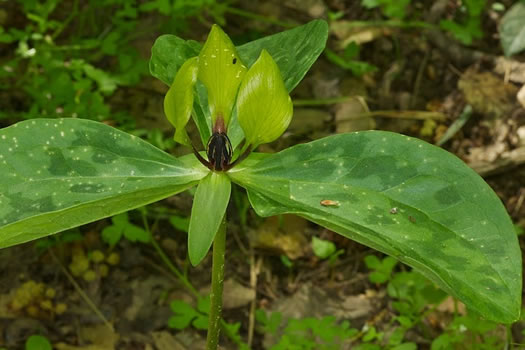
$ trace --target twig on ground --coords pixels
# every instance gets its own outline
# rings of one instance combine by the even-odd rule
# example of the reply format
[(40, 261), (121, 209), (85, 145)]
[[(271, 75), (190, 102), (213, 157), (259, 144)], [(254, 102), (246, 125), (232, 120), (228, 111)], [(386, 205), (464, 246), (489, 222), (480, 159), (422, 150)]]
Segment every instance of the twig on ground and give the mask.
[(71, 283), (77, 292), (84, 301), (88, 306), (101, 320), (113, 333), (114, 331), (113, 326), (105, 317), (99, 309), (89, 297), (82, 289), (73, 277), (67, 270), (56, 256), (53, 251), (53, 249), (49, 249), (48, 251), (55, 262), (60, 268), (64, 274)]

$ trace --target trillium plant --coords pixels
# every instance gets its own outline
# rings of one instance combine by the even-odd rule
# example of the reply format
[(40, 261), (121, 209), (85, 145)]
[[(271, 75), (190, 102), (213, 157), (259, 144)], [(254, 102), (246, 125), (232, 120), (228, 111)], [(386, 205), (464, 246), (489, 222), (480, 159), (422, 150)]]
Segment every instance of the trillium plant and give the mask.
[[(232, 183), (244, 187), (254, 210), (263, 217), (288, 213), (296, 214), (356, 241), (390, 255), (417, 270), (486, 319), (508, 324), (519, 319), (521, 306), (521, 256), (514, 227), (500, 200), (482, 178), (452, 154), (418, 139), (383, 131), (370, 131), (341, 134), (294, 146), (275, 154), (256, 153), (257, 146), (276, 140), (288, 128), (293, 112), (289, 92), (297, 85), (323, 50), (329, 32), (325, 21), (317, 21), (236, 47), (218, 26), (213, 26), (204, 45), (169, 35), (160, 36), (153, 47), (150, 68), (152, 74), (170, 86), (164, 102), (165, 114), (175, 129), (174, 140), (193, 150), (188, 155), (176, 158), (133, 136), (101, 123), (80, 119), (40, 119), (24, 121), (0, 130), (0, 248), (32, 240), (145, 205), (184, 191), (196, 185), (188, 236), (188, 251), (191, 264), (198, 265), (213, 245), (212, 289), (208, 336), (208, 350), (217, 348), (221, 312), (226, 230), (226, 214)], [(192, 141), (185, 129), (191, 119), (198, 128), (200, 140)]]

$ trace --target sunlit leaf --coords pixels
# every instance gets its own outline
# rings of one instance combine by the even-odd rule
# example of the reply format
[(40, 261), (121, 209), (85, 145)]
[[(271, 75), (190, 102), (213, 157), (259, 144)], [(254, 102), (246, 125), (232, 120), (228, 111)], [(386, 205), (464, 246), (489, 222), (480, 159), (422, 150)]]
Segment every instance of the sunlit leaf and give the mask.
[(193, 107), (194, 95), (194, 86), (197, 80), (198, 62), (197, 56), (185, 62), (179, 70), (176, 75), (172, 85), (165, 96), (164, 103), (164, 111), (168, 120), (175, 128), (175, 133), (174, 140), (180, 143), (189, 146), (191, 145), (185, 128), (190, 118)]
[(207, 170), (194, 158), (176, 159), (138, 138), (101, 123), (79, 119), (39, 119), (22, 122), (0, 130), (0, 247), (5, 247), (35, 239), (129, 210), (167, 197), (191, 187), (207, 174)]
[(240, 87), (237, 106), (238, 110), (238, 121), (245, 134), (247, 144), (255, 146), (273, 141), (283, 134), (291, 120), (293, 112), (293, 105), (285, 87), (279, 69), (267, 51), (263, 50), (259, 58), (253, 65), (245, 75)]
[(206, 41), (199, 55), (198, 79), (207, 87), (208, 102), (212, 120), (213, 123), (219, 117), (223, 117), (226, 127), (230, 119), (232, 110), (239, 85), (246, 71), (246, 67), (242, 62), (235, 47), (228, 36), (225, 34), (219, 26), (213, 25)]
[[(251, 168), (243, 168), (243, 164), (229, 172), (231, 179), (248, 189), (250, 201), (259, 215), (264, 216), (292, 213), (299, 214), (344, 236), (388, 254), (413, 267), (486, 318), (501, 322), (513, 322), (519, 318), (521, 299), (521, 255), (513, 225), (500, 200), (486, 183), (471, 169), (453, 155), (439, 148), (413, 138), (387, 132), (373, 131), (333, 136), (306, 144), (298, 145), (262, 160)], [(322, 206), (322, 200), (338, 201), (341, 206)]]

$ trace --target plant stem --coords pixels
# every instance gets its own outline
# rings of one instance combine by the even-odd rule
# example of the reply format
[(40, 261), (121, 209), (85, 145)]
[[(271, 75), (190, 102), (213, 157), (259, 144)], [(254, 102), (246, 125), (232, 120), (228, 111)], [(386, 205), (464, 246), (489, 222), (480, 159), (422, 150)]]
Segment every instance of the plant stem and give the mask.
[(216, 350), (218, 345), (221, 322), (222, 299), (224, 276), (226, 235), (226, 213), (215, 237), (213, 245), (212, 278), (212, 282), (210, 298), (211, 301), (210, 306), (207, 340), (207, 350)]

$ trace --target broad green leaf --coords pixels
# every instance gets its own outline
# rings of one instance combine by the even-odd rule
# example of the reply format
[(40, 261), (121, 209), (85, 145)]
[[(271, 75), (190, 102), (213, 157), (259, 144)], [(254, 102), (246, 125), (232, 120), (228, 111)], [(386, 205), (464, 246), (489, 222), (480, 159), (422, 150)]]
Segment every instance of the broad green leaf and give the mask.
[(228, 177), (224, 173), (212, 172), (199, 183), (194, 198), (188, 234), (188, 252), (190, 260), (193, 266), (197, 266), (205, 256), (210, 248), (217, 232), (224, 217), (229, 200), (231, 191), (231, 183)]
[(193, 57), (198, 56), (201, 49), (201, 43), (191, 40), (185, 40), (173, 35), (163, 35), (157, 38), (152, 48), (152, 54), (149, 65), (150, 73), (155, 77), (162, 81), (170, 87), (173, 82), (177, 72), (187, 60)]
[(246, 66), (251, 67), (260, 55), (264, 48), (276, 62), (282, 75), (287, 89), (290, 93), (303, 78), (312, 65), (323, 51), (325, 47), (329, 31), (328, 24), (323, 20), (313, 20), (307, 24), (253, 41), (238, 47), (239, 54)]
[(218, 117), (222, 117), (226, 126), (228, 125), (239, 85), (246, 71), (246, 67), (242, 62), (235, 47), (228, 36), (225, 34), (219, 26), (213, 25), (206, 41), (199, 55), (198, 79), (206, 86), (208, 95), (208, 103), (213, 125)]
[(238, 112), (238, 121), (245, 135), (247, 144), (255, 147), (261, 144), (272, 142), (283, 134), (290, 122), (293, 114), (293, 105), (285, 87), (278, 67), (266, 50), (263, 50), (259, 58), (252, 66), (246, 74), (239, 89), (238, 101), (237, 106)]
[(98, 122), (80, 119), (39, 119), (25, 121), (0, 130), (0, 248), (29, 241), (151, 203), (185, 190), (195, 184), (209, 172), (194, 158), (176, 159), (138, 138)]
[(176, 75), (172, 85), (165, 96), (164, 103), (164, 110), (167, 118), (175, 128), (175, 141), (187, 146), (192, 146), (185, 128), (191, 116), (194, 98), (194, 86), (197, 80), (198, 58), (194, 57), (186, 61), (179, 70)]
[(500, 32), (500, 38), (503, 49), (506, 56), (511, 56), (524, 50), (525, 48), (525, 3), (521, 2), (517, 2), (512, 6), (502, 18), (499, 30)]
[[(445, 290), (488, 319), (508, 323), (519, 319), (521, 299), (521, 255), (512, 223), (499, 199), (483, 179), (452, 154), (417, 139), (387, 132), (371, 131), (333, 136), (306, 144), (298, 145), (262, 160), (249, 169), (242, 163), (228, 173), (234, 181), (247, 188), (250, 200), (257, 213), (262, 216), (295, 213), (337, 232), (344, 236), (390, 255), (418, 270)], [(324, 206), (319, 203), (326, 199), (338, 201), (340, 206)]]

